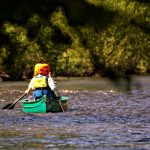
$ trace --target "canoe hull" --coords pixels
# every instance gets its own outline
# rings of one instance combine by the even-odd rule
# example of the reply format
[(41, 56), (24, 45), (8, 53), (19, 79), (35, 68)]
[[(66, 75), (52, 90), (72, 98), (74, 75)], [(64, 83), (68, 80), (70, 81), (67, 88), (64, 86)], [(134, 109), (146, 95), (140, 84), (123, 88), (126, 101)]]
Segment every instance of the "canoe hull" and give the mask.
[[(44, 96), (40, 99), (35, 101), (31, 101), (27, 99), (23, 99), (21, 102), (22, 107), (22, 111), (26, 113), (40, 113), (55, 112), (62, 112), (60, 105), (58, 100), (51, 99), (47, 99), (46, 96)], [(69, 98), (64, 96), (63, 95), (60, 99), (61, 104), (65, 112), (66, 110), (67, 112), (68, 106), (68, 100)]]

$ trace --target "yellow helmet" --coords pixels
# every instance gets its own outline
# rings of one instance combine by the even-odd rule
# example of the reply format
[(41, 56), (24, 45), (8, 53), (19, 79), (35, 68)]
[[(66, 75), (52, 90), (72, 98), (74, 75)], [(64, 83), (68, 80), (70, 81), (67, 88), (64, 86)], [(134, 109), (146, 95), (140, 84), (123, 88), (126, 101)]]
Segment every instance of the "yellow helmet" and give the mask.
[(46, 64), (39, 63), (35, 65), (34, 70), (34, 76), (38, 75), (36, 74), (41, 74), (46, 76), (46, 74), (47, 76), (50, 71), (50, 66), (47, 64)]

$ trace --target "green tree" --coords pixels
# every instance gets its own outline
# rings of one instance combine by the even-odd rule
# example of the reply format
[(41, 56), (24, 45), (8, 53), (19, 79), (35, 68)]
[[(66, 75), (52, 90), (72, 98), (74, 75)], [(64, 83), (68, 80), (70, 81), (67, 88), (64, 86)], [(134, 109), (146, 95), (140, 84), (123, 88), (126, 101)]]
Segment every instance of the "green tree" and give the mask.
[[(30, 1), (28, 0), (24, 1), (18, 0), (11, 1), (11, 0), (0, 1), (0, 18), (1, 22), (0, 37), (0, 69), (5, 71), (12, 75), (12, 79), (20, 79), (22, 75), (23, 71), (27, 70), (32, 67), (38, 62), (45, 62), (50, 63), (55, 75), (61, 75), (61, 73), (67, 75), (92, 75), (95, 73), (102, 75), (110, 76), (110, 71), (122, 75), (130, 73), (144, 73), (149, 72), (150, 60), (150, 12), (150, 3), (146, 0), (143, 1), (139, 0), (104, 0), (106, 1), (98, 0), (78, 0), (74, 1), (66, 0), (34, 0)], [(18, 75), (18, 69), (20, 72)]]

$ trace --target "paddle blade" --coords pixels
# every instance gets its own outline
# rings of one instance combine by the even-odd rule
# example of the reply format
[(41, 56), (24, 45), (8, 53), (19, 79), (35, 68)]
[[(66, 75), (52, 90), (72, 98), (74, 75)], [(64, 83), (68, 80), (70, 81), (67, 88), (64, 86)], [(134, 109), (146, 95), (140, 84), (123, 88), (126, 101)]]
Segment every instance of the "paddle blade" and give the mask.
[(6, 105), (1, 109), (14, 109), (15, 104), (14, 106), (13, 103), (10, 103)]

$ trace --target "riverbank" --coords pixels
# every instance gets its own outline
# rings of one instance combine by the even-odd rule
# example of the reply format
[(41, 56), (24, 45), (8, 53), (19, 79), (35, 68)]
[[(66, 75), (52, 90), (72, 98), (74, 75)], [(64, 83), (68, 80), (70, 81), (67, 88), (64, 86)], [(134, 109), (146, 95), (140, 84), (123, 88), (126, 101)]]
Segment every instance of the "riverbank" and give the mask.
[[(126, 91), (134, 89), (141, 89), (145, 88), (150, 89), (149, 84), (150, 86), (150, 76), (146, 75), (145, 76), (141, 75), (143, 76), (132, 76), (130, 82), (125, 81), (127, 80), (121, 79), (117, 81), (110, 80), (109, 78), (99, 77), (69, 77), (71, 78), (65, 77), (58, 77), (54, 78), (55, 81), (57, 85), (60, 90), (74, 90), (78, 91), (87, 90), (111, 90)], [(1, 89), (5, 89), (9, 88), (12, 89), (21, 87), (22, 90), (25, 90), (27, 87), (30, 81), (30, 78), (29, 80), (23, 81), (7, 81), (1, 82), (0, 87)]]

